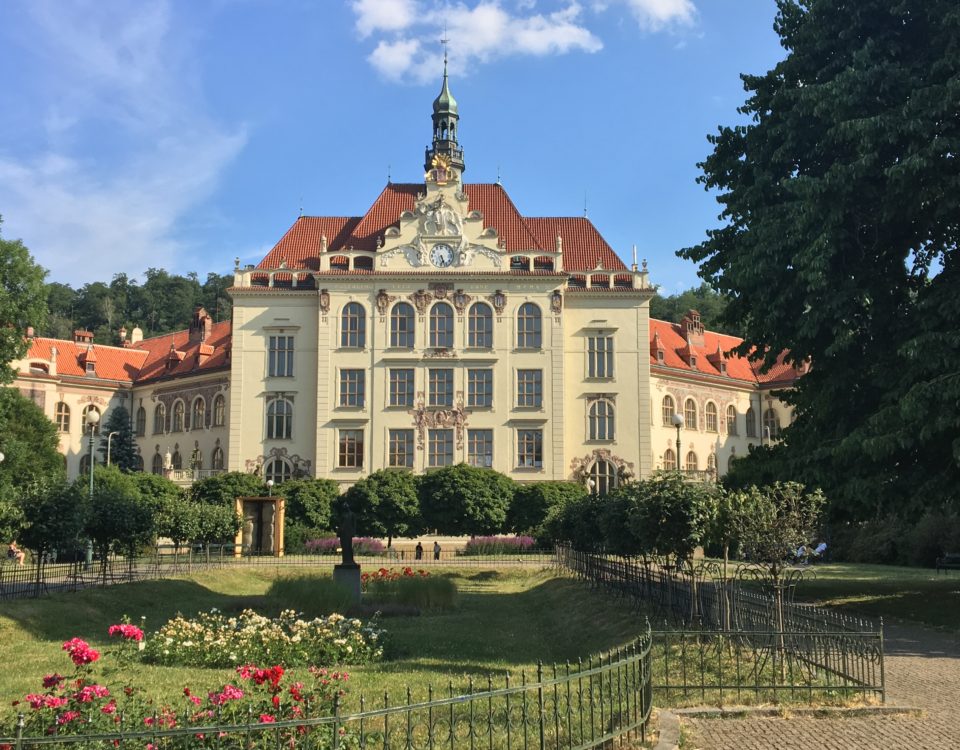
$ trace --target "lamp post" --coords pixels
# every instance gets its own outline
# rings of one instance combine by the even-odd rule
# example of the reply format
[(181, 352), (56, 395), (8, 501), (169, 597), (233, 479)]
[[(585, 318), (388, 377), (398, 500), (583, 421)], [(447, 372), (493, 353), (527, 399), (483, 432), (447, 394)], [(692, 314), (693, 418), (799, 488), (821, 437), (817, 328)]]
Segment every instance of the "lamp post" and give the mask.
[[(89, 497), (92, 508), (94, 497), (94, 465), (95, 461), (94, 452), (94, 436), (96, 427), (100, 420), (100, 413), (94, 408), (90, 408), (85, 415), (85, 420), (89, 435)], [(85, 559), (85, 568), (89, 570), (92, 564), (93, 556), (93, 551), (92, 542), (88, 537), (87, 541)]]
[(671, 422), (676, 429), (676, 467), (678, 472), (681, 471), (681, 430), (684, 425), (684, 419), (682, 415), (676, 412), (671, 415)]
[(268, 490), (268, 497), (272, 497), (272, 489), (274, 485), (275, 484), (273, 479), (269, 479), (266, 481), (266, 485)]
[(109, 467), (111, 464), (111, 442), (113, 436), (120, 433), (117, 431), (111, 431), (108, 436), (108, 441), (106, 457), (106, 465)]

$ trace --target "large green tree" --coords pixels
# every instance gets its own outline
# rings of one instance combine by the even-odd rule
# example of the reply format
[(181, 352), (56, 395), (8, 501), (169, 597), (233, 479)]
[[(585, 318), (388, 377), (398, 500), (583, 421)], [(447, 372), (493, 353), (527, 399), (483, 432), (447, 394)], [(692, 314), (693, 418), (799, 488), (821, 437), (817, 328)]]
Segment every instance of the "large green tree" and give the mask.
[(516, 486), (510, 478), (494, 470), (459, 464), (427, 472), (419, 480), (420, 505), (424, 526), (429, 529), (436, 529), (442, 534), (460, 535), (467, 534), (472, 535), (496, 533), (505, 530), (507, 512)]
[(99, 450), (105, 464), (109, 449), (110, 464), (129, 472), (136, 471), (139, 467), (139, 455), (131, 424), (130, 414), (126, 408), (118, 405), (109, 412), (100, 431), (101, 436)]
[(411, 536), (419, 532), (421, 527), (420, 508), (416, 478), (410, 471), (393, 469), (378, 470), (357, 482), (343, 496), (343, 504), (347, 504), (356, 516), (356, 526), (358, 533), (376, 536), (387, 536), (388, 546), (392, 546), (392, 539), (397, 536)]
[(45, 324), (48, 313), (44, 283), (46, 271), (36, 264), (27, 249), (20, 240), (5, 240), (0, 235), (0, 384), (13, 382), (14, 373), (9, 364), (14, 360), (23, 357), (27, 350), (26, 330), (29, 325), (39, 329)]
[(921, 506), (956, 504), (960, 470), (960, 254), (959, 169), (960, 125), (960, 6), (953, 0), (862, 0), (840, 4), (832, 0), (779, 0), (775, 27), (787, 55), (767, 74), (742, 76), (749, 97), (740, 110), (747, 123), (721, 129), (709, 139), (715, 149), (702, 165), (704, 186), (718, 193), (724, 225), (709, 232), (705, 242), (680, 254), (701, 264), (700, 276), (729, 299), (723, 319), (742, 330), (746, 340), (740, 352), (771, 363), (785, 349), (794, 362), (812, 361), (812, 369), (784, 399), (796, 407), (797, 421), (785, 430), (782, 446), (754, 458), (771, 462), (775, 474), (825, 488), (834, 518), (863, 518), (893, 511), (915, 515)]

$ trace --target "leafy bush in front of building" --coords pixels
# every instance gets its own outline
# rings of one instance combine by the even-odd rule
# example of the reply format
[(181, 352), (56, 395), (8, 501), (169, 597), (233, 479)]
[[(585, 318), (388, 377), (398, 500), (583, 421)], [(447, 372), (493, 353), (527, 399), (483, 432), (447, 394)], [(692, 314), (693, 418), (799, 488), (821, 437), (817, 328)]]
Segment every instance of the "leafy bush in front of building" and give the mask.
[(507, 512), (514, 495), (515, 483), (507, 476), (491, 469), (458, 464), (429, 471), (419, 479), (419, 498), (424, 527), (428, 529), (435, 529), (442, 534), (457, 535), (482, 535), (502, 532), (506, 524)]
[(544, 532), (543, 525), (547, 517), (554, 508), (564, 505), (572, 501), (581, 499), (587, 495), (587, 489), (579, 483), (562, 481), (545, 481), (517, 485), (507, 513), (507, 528), (518, 534), (528, 534), (540, 539)]
[(260, 477), (253, 474), (241, 472), (227, 472), (199, 480), (193, 484), (190, 490), (191, 498), (197, 502), (234, 508), (236, 497), (247, 496), (258, 497), (267, 495), (268, 491), (266, 485)]
[(412, 472), (401, 469), (382, 469), (360, 480), (347, 490), (337, 504), (335, 514), (338, 518), (344, 504), (348, 505), (355, 517), (356, 528), (358, 533), (387, 538), (388, 547), (392, 545), (393, 538), (400, 536), (413, 536), (421, 531), (420, 499), (418, 493), (418, 479)]
[(327, 479), (302, 478), (289, 480), (272, 489), (274, 495), (282, 496), (285, 500), (285, 519), (289, 522), (295, 522), (309, 528), (321, 530), (332, 529), (331, 508), (339, 493), (339, 486), (337, 482)]

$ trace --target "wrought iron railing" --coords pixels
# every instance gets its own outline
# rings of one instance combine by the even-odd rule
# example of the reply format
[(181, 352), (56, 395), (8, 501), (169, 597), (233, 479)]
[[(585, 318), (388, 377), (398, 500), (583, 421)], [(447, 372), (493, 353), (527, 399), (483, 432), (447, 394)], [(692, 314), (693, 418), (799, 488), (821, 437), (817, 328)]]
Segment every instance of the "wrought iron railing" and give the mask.
[[(206, 544), (202, 545), (157, 545), (150, 553), (133, 558), (111, 555), (104, 564), (100, 559), (87, 566), (83, 561), (62, 563), (35, 560), (26, 565), (18, 566), (5, 561), (0, 566), (0, 600), (36, 597), (95, 586), (143, 580), (163, 579), (205, 569), (229, 566), (292, 566), (330, 568), (341, 560), (340, 555), (306, 554), (286, 555), (282, 557), (249, 555), (234, 555), (240, 548), (233, 544)], [(463, 555), (451, 548), (441, 550), (437, 559), (429, 548), (420, 559), (416, 559), (413, 550), (381, 555), (358, 555), (357, 560), (366, 568), (409, 566), (416, 568), (445, 567), (489, 567), (536, 566), (549, 567), (555, 564), (553, 550), (533, 550), (491, 555)]]
[(338, 699), (333, 715), (259, 724), (252, 715), (248, 724), (196, 726), (144, 731), (142, 725), (128, 730), (122, 725), (113, 733), (62, 736), (24, 736), (24, 720), (20, 717), (13, 737), (0, 737), (0, 746), (16, 750), (44, 746), (99, 748), (152, 748), (167, 750), (210, 746), (220, 748), (376, 748), (383, 750), (422, 748), (429, 750), (470, 748), (492, 750), (585, 750), (589, 748), (632, 747), (645, 740), (651, 709), (651, 636), (649, 628), (632, 644), (574, 665), (539, 666), (534, 674), (522, 672), (516, 677), (488, 678), (479, 687), (471, 680), (466, 691), (458, 694), (450, 683), (442, 692), (428, 686), (424, 700), (415, 700), (409, 687), (402, 701), (393, 701), (387, 693), (376, 699)]
[[(579, 551), (564, 546), (556, 548), (557, 563), (596, 587), (601, 587), (627, 600), (639, 610), (691, 629), (655, 633), (655, 664), (665, 661), (662, 672), (655, 670), (654, 683), (669, 701), (679, 692), (686, 696), (709, 688), (712, 695), (749, 692), (757, 699), (791, 697), (871, 696), (884, 700), (885, 686), (882, 624), (793, 601), (795, 581), (788, 572), (774, 592), (740, 574), (718, 579), (711, 576), (719, 571), (708, 564), (692, 569)], [(675, 660), (683, 672), (669, 669), (670, 654), (678, 648), (693, 655)]]

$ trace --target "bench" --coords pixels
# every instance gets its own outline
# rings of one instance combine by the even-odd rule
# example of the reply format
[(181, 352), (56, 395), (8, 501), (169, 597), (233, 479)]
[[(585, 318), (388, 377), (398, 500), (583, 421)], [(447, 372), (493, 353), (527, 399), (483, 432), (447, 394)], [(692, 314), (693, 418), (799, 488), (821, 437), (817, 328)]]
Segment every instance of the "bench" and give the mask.
[(936, 570), (939, 575), (940, 570), (956, 569), (960, 569), (960, 553), (947, 553), (936, 559)]

